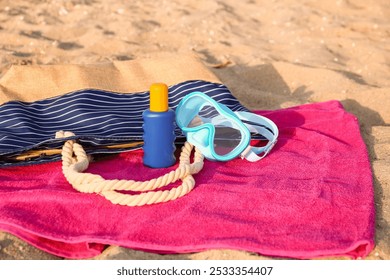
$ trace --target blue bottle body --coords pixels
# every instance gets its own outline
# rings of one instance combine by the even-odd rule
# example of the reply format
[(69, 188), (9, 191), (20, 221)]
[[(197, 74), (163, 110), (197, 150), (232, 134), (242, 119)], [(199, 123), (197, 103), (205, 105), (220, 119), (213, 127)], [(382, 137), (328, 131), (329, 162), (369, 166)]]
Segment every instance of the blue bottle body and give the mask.
[(148, 109), (143, 112), (143, 128), (144, 132), (143, 136), (144, 146), (143, 145), (144, 152), (143, 161), (145, 165), (154, 168), (163, 168), (171, 166), (175, 163), (176, 159), (174, 154), (176, 148), (174, 143), (175, 137), (174, 128), (175, 130), (175, 112), (171, 109), (165, 112), (153, 112)]

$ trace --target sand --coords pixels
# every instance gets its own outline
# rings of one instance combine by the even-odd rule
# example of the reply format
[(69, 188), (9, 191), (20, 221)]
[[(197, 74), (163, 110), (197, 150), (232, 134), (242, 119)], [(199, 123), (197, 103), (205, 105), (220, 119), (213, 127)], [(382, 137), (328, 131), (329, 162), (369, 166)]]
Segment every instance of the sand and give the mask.
[[(389, 174), (390, 134), (390, 2), (386, 0), (275, 0), (221, 1), (171, 0), (147, 1), (47, 0), (2, 0), (0, 4), (0, 77), (13, 65), (46, 64), (76, 64), (95, 63), (151, 57), (163, 53), (192, 53), (198, 55), (216, 76), (229, 87), (235, 96), (246, 106), (252, 109), (273, 109), (289, 107), (295, 105), (334, 99), (340, 100), (348, 111), (353, 113), (359, 118), (362, 134), (369, 150), (375, 183), (376, 225), (376, 247), (367, 259), (390, 259), (390, 178)], [(224, 250), (215, 250), (192, 254), (162, 256), (111, 246), (95, 259), (260, 259), (265, 257), (247, 252)], [(0, 232), (0, 259), (56, 259), (56, 257), (34, 248), (10, 234)]]

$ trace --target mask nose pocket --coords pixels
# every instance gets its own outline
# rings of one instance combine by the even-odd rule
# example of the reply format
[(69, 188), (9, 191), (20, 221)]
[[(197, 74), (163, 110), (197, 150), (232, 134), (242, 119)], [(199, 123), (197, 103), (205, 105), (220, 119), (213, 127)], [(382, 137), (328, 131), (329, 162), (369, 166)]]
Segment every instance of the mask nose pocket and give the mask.
[(210, 144), (210, 137), (211, 129), (208, 124), (203, 124), (204, 127), (196, 131), (197, 132), (192, 132), (190, 135), (191, 139), (196, 147), (198, 144), (199, 146), (207, 148)]

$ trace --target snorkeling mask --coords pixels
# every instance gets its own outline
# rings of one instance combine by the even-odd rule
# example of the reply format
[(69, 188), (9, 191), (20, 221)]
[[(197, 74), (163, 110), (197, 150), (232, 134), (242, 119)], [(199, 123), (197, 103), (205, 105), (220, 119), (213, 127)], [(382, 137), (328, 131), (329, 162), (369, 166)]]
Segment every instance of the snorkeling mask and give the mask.
[[(252, 162), (257, 161), (266, 156), (271, 150), (277, 141), (278, 133), (278, 128), (272, 121), (267, 118), (248, 112), (234, 112), (224, 105), (214, 100), (201, 92), (192, 92), (183, 98), (176, 109), (176, 122), (187, 138), (187, 141), (198, 148), (207, 159), (221, 161), (227, 161), (240, 156)], [(251, 133), (262, 135), (268, 142), (264, 147), (256, 147), (250, 146)]]

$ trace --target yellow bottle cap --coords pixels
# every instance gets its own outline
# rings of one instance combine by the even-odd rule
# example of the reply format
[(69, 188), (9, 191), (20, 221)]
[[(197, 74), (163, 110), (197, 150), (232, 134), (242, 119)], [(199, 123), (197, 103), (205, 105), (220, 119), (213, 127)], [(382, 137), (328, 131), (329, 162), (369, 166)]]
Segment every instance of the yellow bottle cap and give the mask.
[(164, 112), (168, 111), (168, 88), (166, 84), (162, 83), (155, 83), (150, 86), (150, 111), (155, 112)]

